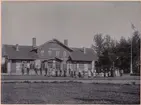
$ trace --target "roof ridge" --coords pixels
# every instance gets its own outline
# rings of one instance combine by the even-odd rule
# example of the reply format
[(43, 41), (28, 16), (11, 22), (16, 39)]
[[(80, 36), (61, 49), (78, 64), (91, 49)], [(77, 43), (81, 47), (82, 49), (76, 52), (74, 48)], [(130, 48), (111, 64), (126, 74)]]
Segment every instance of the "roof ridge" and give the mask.
[[(11, 46), (15, 46), (16, 44), (3, 44), (1, 45)], [(31, 47), (33, 45), (20, 45), (18, 44), (20, 46), (24, 46)]]
[(85, 47), (69, 47), (72, 48), (86, 48), (91, 49), (93, 48)]
[(40, 47), (46, 44), (47, 43), (55, 41), (56, 42), (62, 45), (70, 50), (72, 50), (72, 51), (74, 50), (69, 47), (63, 44), (62, 42), (55, 38), (54, 38), (51, 40), (47, 41), (39, 46)]

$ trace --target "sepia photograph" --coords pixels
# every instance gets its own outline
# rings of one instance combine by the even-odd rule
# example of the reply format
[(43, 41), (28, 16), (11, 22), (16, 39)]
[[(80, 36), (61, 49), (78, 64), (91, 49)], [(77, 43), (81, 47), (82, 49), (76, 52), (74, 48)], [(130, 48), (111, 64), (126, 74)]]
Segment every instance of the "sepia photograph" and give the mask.
[(141, 27), (141, 1), (65, 1), (2, 1), (1, 4), (1, 104), (140, 104), (140, 49)]

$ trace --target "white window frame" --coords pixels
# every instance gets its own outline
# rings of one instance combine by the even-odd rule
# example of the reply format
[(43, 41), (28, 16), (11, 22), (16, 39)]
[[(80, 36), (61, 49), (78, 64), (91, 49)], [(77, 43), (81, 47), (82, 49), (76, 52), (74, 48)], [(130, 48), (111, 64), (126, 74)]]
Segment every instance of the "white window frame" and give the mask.
[(64, 58), (65, 57), (67, 56), (67, 52), (65, 50), (63, 53)]
[(42, 57), (44, 54), (44, 50), (41, 50), (40, 52)]
[(52, 51), (50, 50), (48, 50), (48, 55), (51, 56), (52, 55)]
[(56, 56), (59, 57), (60, 55), (60, 51), (56, 51)]

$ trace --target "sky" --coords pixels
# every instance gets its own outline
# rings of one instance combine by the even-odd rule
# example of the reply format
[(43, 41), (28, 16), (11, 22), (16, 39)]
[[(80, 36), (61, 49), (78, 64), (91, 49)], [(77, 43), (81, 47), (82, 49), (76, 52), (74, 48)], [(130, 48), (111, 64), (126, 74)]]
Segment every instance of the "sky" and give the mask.
[(110, 35), (114, 39), (119, 40), (122, 35), (126, 38), (131, 36), (133, 31), (131, 27), (132, 22), (138, 30), (141, 31), (141, 2), (129, 1), (115, 2), (111, 1), (111, 2), (102, 1), (84, 2), (47, 2), (16, 2), (18, 1), (13, 2), (3, 1), (2, 4), (2, 44), (13, 44), (28, 45), (32, 45), (32, 38), (36, 36), (37, 45), (43, 44), (47, 41), (52, 40), (50, 39), (55, 38), (63, 42), (65, 38), (68, 39), (68, 44), (72, 47), (90, 47), (93, 42), (93, 38), (95, 34), (100, 33), (104, 35)]

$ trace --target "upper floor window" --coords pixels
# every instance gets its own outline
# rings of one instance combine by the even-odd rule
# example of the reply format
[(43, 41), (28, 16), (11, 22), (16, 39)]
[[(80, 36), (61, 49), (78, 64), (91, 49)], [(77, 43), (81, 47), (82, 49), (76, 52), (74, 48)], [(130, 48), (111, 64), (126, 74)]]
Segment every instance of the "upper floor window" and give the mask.
[(59, 57), (60, 53), (60, 51), (56, 51), (56, 56)]
[(49, 56), (51, 56), (52, 52), (50, 49), (48, 52)]
[(40, 50), (42, 51), (40, 52), (42, 57), (44, 54), (44, 50)]
[(63, 53), (64, 58), (65, 57), (66, 57), (67, 54), (65, 50)]

